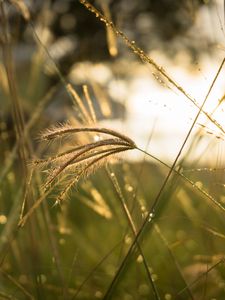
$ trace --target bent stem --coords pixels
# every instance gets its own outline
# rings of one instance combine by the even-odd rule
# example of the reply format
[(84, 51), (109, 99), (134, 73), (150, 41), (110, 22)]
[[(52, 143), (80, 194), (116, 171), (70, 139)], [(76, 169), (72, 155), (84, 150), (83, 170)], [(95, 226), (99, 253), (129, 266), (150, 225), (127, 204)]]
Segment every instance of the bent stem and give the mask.
[(217, 128), (225, 134), (225, 131), (221, 125), (209, 114), (204, 110), (202, 108), (192, 96), (190, 95), (169, 75), (168, 74), (162, 66), (161, 66), (148, 55), (139, 47), (136, 45), (135, 41), (131, 41), (124, 32), (118, 29), (116, 25), (98, 10), (88, 1), (86, 0), (79, 0), (79, 1), (85, 8), (96, 16), (100, 21), (104, 23), (107, 28), (111, 28), (114, 33), (122, 39), (132, 52), (136, 55), (141, 59), (143, 63), (146, 63), (150, 65), (166, 79), (173, 86), (180, 92), (200, 110)]
[[(225, 58), (224, 58), (221, 63), (219, 68), (212, 82), (200, 108), (199, 109), (193, 122), (186, 136), (176, 157), (163, 183), (145, 219), (142, 225), (137, 233), (136, 237), (130, 247), (125, 257), (117, 271), (117, 272), (105, 294), (104, 299), (109, 299), (110, 296), (112, 291), (118, 280), (118, 278), (120, 274), (124, 268), (131, 254), (134, 250), (136, 245), (137, 240), (140, 238), (147, 224), (153, 225), (151, 215), (156, 213), (155, 212), (155, 211), (158, 205), (159, 200), (169, 180), (175, 169), (176, 165), (191, 134), (200, 114), (216, 81), (220, 73), (225, 62)], [(224, 207), (223, 210), (225, 211)], [(150, 230), (152, 227), (151, 225)]]
[[(85, 174), (88, 170), (100, 161), (104, 161), (104, 159), (110, 156), (115, 155), (119, 153), (133, 149), (126, 144), (126, 147), (122, 147), (114, 149), (108, 149), (108, 153), (103, 154), (98, 157), (94, 159), (89, 163), (77, 174), (76, 173), (75, 179), (72, 180), (60, 194), (58, 198), (59, 200), (71, 189), (73, 185), (77, 183), (81, 176)], [(27, 221), (27, 220), (39, 206), (45, 199), (48, 194), (55, 188), (55, 185), (51, 185), (48, 190), (45, 190), (45, 192), (38, 199), (28, 211), (19, 222), (18, 226), (23, 227)]]

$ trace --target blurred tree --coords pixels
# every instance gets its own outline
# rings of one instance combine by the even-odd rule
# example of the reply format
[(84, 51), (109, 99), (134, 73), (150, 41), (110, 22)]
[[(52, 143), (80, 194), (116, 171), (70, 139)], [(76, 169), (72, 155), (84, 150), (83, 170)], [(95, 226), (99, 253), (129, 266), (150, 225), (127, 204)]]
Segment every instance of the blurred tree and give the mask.
[[(201, 34), (201, 32), (195, 31), (190, 32), (194, 25), (198, 11), (204, 6), (210, 9), (214, 4), (214, 0), (209, 1), (199, 0), (93, 0), (89, 2), (93, 4), (102, 12), (103, 5), (108, 8), (108, 11), (114, 23), (142, 48), (146, 51), (158, 49), (172, 58), (181, 50), (185, 50), (195, 59), (204, 52), (211, 50), (210, 45)], [(97, 62), (112, 61), (108, 50), (106, 29), (103, 23), (96, 19), (95, 15), (91, 13), (77, 0), (27, 0), (26, 2), (31, 13), (31, 19), (39, 35), (41, 41), (43, 41), (54, 60), (58, 65), (63, 75), (67, 76), (70, 72), (75, 63), (83, 61)], [(38, 99), (45, 89), (46, 85), (51, 85), (59, 80), (58, 75), (48, 70), (48, 58), (46, 63), (37, 65), (30, 71), (23, 72), (29, 69), (31, 65), (35, 66), (35, 53), (38, 52), (33, 33), (30, 27), (20, 14), (17, 9), (6, 1), (7, 6), (7, 15), (9, 18), (10, 30), (14, 52), (15, 62), (18, 73), (20, 72), (21, 88), (29, 90), (29, 99)], [(31, 74), (37, 72), (38, 68), (45, 73), (39, 79)], [(119, 59), (127, 49), (119, 44)], [(27, 80), (32, 81), (36, 86), (32, 85), (27, 89)], [(44, 28), (45, 32), (40, 31)], [(48, 79), (46, 81), (46, 72)]]
[[(102, 11), (102, 2), (108, 5), (113, 20), (120, 29), (127, 33), (130, 39), (134, 39), (140, 46), (146, 50), (161, 49), (165, 53), (173, 57), (176, 52), (182, 49), (187, 51), (195, 57), (208, 50), (207, 43), (202, 43), (201, 32), (190, 33), (190, 30), (195, 23), (197, 13), (202, 6), (206, 6), (210, 8), (214, 4), (214, 0), (148, 0), (94, 0), (96, 1), (89, 1)], [(109, 55), (107, 47), (106, 34), (104, 25), (96, 19), (94, 15), (87, 11), (79, 2), (79, 0), (74, 1), (68, 0), (54, 0), (50, 1), (38, 0), (31, 0), (26, 2), (28, 2), (34, 22), (38, 25), (44, 21), (51, 31), (53, 43), (61, 37), (73, 37), (73, 42), (76, 41), (76, 50), (65, 54), (60, 57), (62, 68), (66, 70), (74, 61), (90, 60), (91, 61), (100, 61), (109, 59)], [(11, 28), (15, 39), (24, 40), (32, 42), (31, 37), (27, 35), (26, 26), (25, 22), (15, 9), (11, 9)], [(45, 18), (42, 17), (45, 13)]]

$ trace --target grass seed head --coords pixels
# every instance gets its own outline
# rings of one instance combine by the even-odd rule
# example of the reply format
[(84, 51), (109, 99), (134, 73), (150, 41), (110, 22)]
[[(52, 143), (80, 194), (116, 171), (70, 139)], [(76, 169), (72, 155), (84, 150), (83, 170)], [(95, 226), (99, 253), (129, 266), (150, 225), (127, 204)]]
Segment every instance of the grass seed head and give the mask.
[[(81, 177), (87, 177), (101, 167), (107, 164), (112, 158), (117, 156), (119, 153), (136, 148), (135, 143), (131, 139), (124, 135), (113, 130), (105, 128), (87, 126), (85, 127), (75, 127), (67, 123), (58, 125), (47, 130), (40, 135), (40, 140), (49, 141), (56, 141), (60, 138), (69, 138), (69, 141), (73, 142), (75, 135), (79, 134), (79, 145), (71, 146), (68, 151), (63, 149), (64, 145), (62, 142), (62, 149), (65, 151), (61, 151), (44, 159), (36, 160), (33, 163), (35, 167), (40, 167), (47, 172), (46, 180), (43, 187), (45, 191), (61, 183), (62, 189), (58, 198), (61, 199), (65, 198), (71, 188), (79, 181)], [(88, 137), (86, 136), (88, 135), (90, 142), (82, 144), (82, 136)], [(97, 141), (93, 138), (93, 134), (97, 133), (99, 137)], [(66, 182), (66, 186), (63, 187), (63, 182)], [(85, 137), (83, 140), (86, 141)]]

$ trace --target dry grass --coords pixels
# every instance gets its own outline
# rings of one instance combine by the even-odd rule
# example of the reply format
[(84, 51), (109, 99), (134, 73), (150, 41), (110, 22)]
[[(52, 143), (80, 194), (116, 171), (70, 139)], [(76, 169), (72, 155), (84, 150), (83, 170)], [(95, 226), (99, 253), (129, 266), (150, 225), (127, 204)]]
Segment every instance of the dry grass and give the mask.
[[(6, 185), (0, 195), (4, 201), (4, 211), (8, 212), (6, 224), (0, 235), (1, 265), (1, 275), (5, 282), (0, 287), (0, 299), (15, 299), (23, 297), (30, 299), (87, 299), (91, 297), (106, 299), (202, 299), (206, 297), (224, 299), (224, 285), (216, 283), (223, 281), (224, 249), (223, 242), (224, 214), (225, 210), (222, 192), (217, 188), (214, 194), (209, 184), (200, 184), (192, 174), (197, 172), (202, 180), (200, 173), (208, 172), (212, 177), (214, 173), (224, 171), (224, 168), (184, 168), (181, 158), (192, 149), (204, 129), (208, 135), (223, 141), (224, 129), (205, 109), (205, 105), (225, 63), (223, 59), (201, 105), (192, 97), (160, 66), (113, 24), (108, 4), (101, 4), (104, 15), (86, 0), (80, 0), (84, 7), (105, 24), (109, 52), (114, 58), (118, 53), (116, 37), (120, 37), (132, 52), (162, 76), (163, 83), (157, 74), (152, 74), (165, 86), (173, 86), (189, 100), (198, 110), (178, 152), (171, 165), (167, 164), (163, 160), (139, 147), (132, 138), (112, 129), (103, 127), (99, 124), (89, 89), (86, 84), (82, 86), (83, 96), (65, 78), (35, 29), (25, 1), (8, 1), (16, 7), (31, 28), (38, 44), (52, 62), (64, 88), (78, 113), (77, 119), (51, 126), (41, 131), (34, 147), (31, 141), (31, 129), (38, 126), (43, 112), (50, 101), (54, 101), (54, 95), (60, 85), (51, 88), (42, 98), (26, 124), (24, 120), (23, 103), (17, 89), (17, 81), (9, 36), (9, 26), (4, 2), (0, 2), (4, 37), (2, 45), (5, 72), (8, 89), (8, 96), (11, 100), (16, 141), (8, 156), (0, 175), (0, 186)], [(125, 159), (119, 161), (120, 154), (131, 150), (140, 152), (155, 163), (150, 165), (144, 160), (137, 167)], [(208, 130), (206, 124), (201, 124), (196, 136), (191, 136), (201, 114), (205, 115), (210, 122), (219, 130), (220, 134)], [(15, 162), (16, 158), (21, 165), (23, 178), (19, 181)], [(4, 223), (3, 212), (0, 216), (0, 224)], [(185, 153), (188, 142), (191, 146)], [(218, 103), (223, 103), (223, 95)], [(202, 272), (198, 272), (200, 264)], [(90, 83), (94, 88), (96, 83)], [(53, 197), (53, 204), (49, 203)]]

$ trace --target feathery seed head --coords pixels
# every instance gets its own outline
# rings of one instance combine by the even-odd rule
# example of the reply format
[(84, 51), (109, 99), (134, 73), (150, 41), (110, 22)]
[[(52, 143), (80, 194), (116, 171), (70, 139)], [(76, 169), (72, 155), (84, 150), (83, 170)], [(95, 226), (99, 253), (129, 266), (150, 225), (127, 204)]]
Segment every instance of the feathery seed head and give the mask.
[[(78, 182), (81, 177), (88, 176), (103, 165), (104, 165), (113, 157), (122, 152), (136, 148), (135, 142), (128, 137), (113, 130), (105, 128), (88, 126), (84, 127), (75, 127), (68, 124), (63, 124), (50, 128), (41, 134), (40, 139), (47, 141), (54, 141), (60, 139), (69, 138), (70, 142), (74, 140), (74, 135), (79, 133), (80, 139), (78, 139), (82, 142), (82, 136), (89, 137), (93, 140), (89, 143), (82, 143), (78, 145), (72, 146), (67, 150), (62, 151), (52, 156), (50, 156), (45, 159), (35, 160), (33, 163), (35, 167), (40, 166), (43, 170), (47, 170), (47, 177), (44, 186), (44, 190), (48, 190), (52, 186), (54, 186), (60, 183), (67, 182), (66, 187), (63, 188), (59, 196), (59, 199), (63, 199), (70, 189)], [(98, 139), (94, 139), (92, 135), (98, 133)]]

